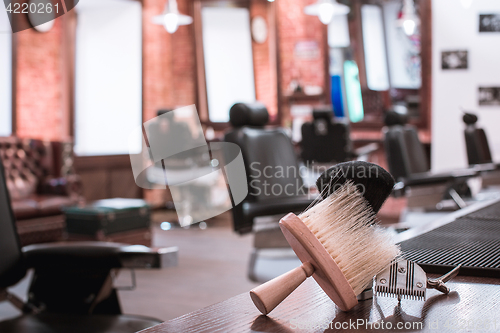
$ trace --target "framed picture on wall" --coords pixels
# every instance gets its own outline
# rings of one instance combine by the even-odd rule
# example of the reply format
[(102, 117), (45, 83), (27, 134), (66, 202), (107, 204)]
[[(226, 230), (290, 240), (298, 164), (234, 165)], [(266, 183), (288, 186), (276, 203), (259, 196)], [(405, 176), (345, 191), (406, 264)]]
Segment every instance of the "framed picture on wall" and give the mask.
[(497, 14), (480, 14), (479, 21), (479, 32), (483, 33), (488, 32), (500, 32), (500, 13), (495, 13)]
[(457, 50), (455, 51), (445, 51), (441, 52), (441, 67), (443, 70), (464, 69), (468, 68), (468, 50)]
[(482, 106), (500, 106), (500, 87), (479, 87), (479, 105)]

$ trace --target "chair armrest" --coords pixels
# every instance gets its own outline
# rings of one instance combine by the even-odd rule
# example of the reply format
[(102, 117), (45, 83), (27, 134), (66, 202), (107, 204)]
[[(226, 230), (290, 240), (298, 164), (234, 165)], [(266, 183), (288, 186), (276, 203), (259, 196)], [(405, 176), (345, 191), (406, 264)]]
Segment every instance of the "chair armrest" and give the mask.
[(353, 151), (354, 156), (359, 160), (361, 159), (366, 160), (369, 155), (374, 152), (378, 150), (379, 146), (377, 143), (371, 143), (364, 146), (358, 148)]
[(124, 248), (120, 255), (121, 262), (124, 268), (164, 268), (177, 266), (178, 260), (178, 247), (175, 246), (166, 248), (151, 248), (141, 245), (131, 245)]
[(453, 182), (459, 180), (463, 180), (469, 178), (475, 177), (479, 175), (478, 171), (471, 168), (465, 169), (451, 171), (447, 173), (435, 173), (429, 172), (414, 174), (406, 178), (402, 181), (405, 186), (432, 185), (440, 183)]
[(402, 182), (406, 186), (430, 185), (434, 184), (445, 183), (453, 181), (454, 177), (450, 174), (445, 175), (441, 174), (435, 175), (429, 172), (425, 172), (427, 173), (422, 173), (414, 174), (409, 177), (404, 178)]
[(287, 197), (276, 199), (261, 201), (244, 201), (232, 208), (234, 231), (242, 235), (253, 231), (254, 218), (258, 217), (275, 215), (280, 214), (286, 215), (287, 213), (294, 212), (302, 212), (313, 202), (315, 197), (310, 199), (308, 196), (300, 196), (296, 197)]
[(62, 242), (58, 243), (51, 243), (30, 245), (22, 248), (28, 267), (45, 270), (50, 269), (59, 270), (69, 268), (86, 268), (101, 269), (124, 268), (162, 268), (177, 265), (177, 256), (178, 248), (174, 247), (155, 249), (140, 245), (129, 245), (117, 243), (103, 242)]
[(462, 178), (462, 179), (474, 177), (478, 177), (480, 174), (480, 172), (474, 168), (469, 167), (469, 168), (460, 169), (451, 171), (449, 173), (456, 179)]
[(479, 164), (471, 165), (470, 167), (480, 172), (485, 172), (494, 171), (500, 169), (500, 164), (492, 163), (487, 163), (483, 164)]
[(258, 202), (245, 202), (243, 206), (243, 210), (245, 215), (252, 218), (280, 214), (284, 215), (290, 212), (301, 212), (308, 208), (314, 200), (314, 198), (310, 198), (306, 196), (302, 196), (298, 197), (291, 197), (269, 200)]

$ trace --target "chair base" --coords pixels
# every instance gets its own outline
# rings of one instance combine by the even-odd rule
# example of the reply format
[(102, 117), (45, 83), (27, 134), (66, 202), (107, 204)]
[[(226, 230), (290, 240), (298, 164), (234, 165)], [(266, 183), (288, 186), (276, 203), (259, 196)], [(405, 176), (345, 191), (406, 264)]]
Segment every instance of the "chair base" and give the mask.
[(4, 321), (0, 323), (0, 332), (5, 333), (65, 333), (69, 332), (76, 333), (107, 333), (111, 332), (130, 333), (136, 332), (161, 323), (159, 320), (140, 316), (124, 315), (66, 315), (46, 313), (35, 315), (25, 315)]

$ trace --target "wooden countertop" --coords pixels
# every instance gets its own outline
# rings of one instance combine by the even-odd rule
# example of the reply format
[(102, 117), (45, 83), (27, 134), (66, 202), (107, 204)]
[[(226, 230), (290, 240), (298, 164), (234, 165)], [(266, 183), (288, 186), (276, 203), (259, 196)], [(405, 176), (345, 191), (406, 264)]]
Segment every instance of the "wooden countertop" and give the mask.
[(500, 332), (500, 279), (458, 276), (447, 284), (452, 291), (448, 296), (435, 290), (427, 289), (427, 301), (402, 300), (399, 307), (396, 298), (378, 297), (359, 303), (351, 312), (341, 312), (311, 277), (266, 317), (260, 314), (253, 304), (248, 293), (241, 294), (225, 301), (193, 312), (145, 330), (141, 333), (180, 332), (274, 332), (278, 333), (293, 332), (332, 332), (336, 331), (351, 332), (385, 332), (389, 331), (406, 332), (495, 332)]

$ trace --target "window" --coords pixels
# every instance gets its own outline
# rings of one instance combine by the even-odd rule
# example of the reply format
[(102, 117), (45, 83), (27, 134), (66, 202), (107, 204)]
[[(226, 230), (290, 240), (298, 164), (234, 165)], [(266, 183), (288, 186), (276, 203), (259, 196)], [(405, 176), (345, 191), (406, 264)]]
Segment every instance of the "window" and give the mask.
[(367, 84), (369, 89), (376, 91), (384, 91), (389, 89), (389, 81), (387, 65), (386, 49), (385, 45), (384, 28), (382, 14), (382, 9), (376, 5), (364, 5), (361, 7), (362, 27), (363, 39), (365, 55), (366, 71)]
[(235, 102), (255, 102), (255, 90), (253, 60), (250, 27), (250, 16), (248, 8), (226, 6), (222, 7), (203, 5), (201, 11), (204, 61), (209, 118), (210, 122), (227, 122), (229, 118), (229, 109)]
[(8, 136), (12, 134), (12, 33), (8, 17), (4, 6), (0, 6), (0, 136)]
[[(128, 137), (132, 129), (142, 125), (142, 31), (141, 20), (142, 12), (140, 2), (129, 0), (88, 0), (80, 2), (76, 8), (78, 12), (76, 36), (75, 83), (75, 151), (79, 156), (101, 155), (129, 154)], [(141, 138), (139, 132), (133, 141), (137, 145), (133, 150), (141, 152)]]

